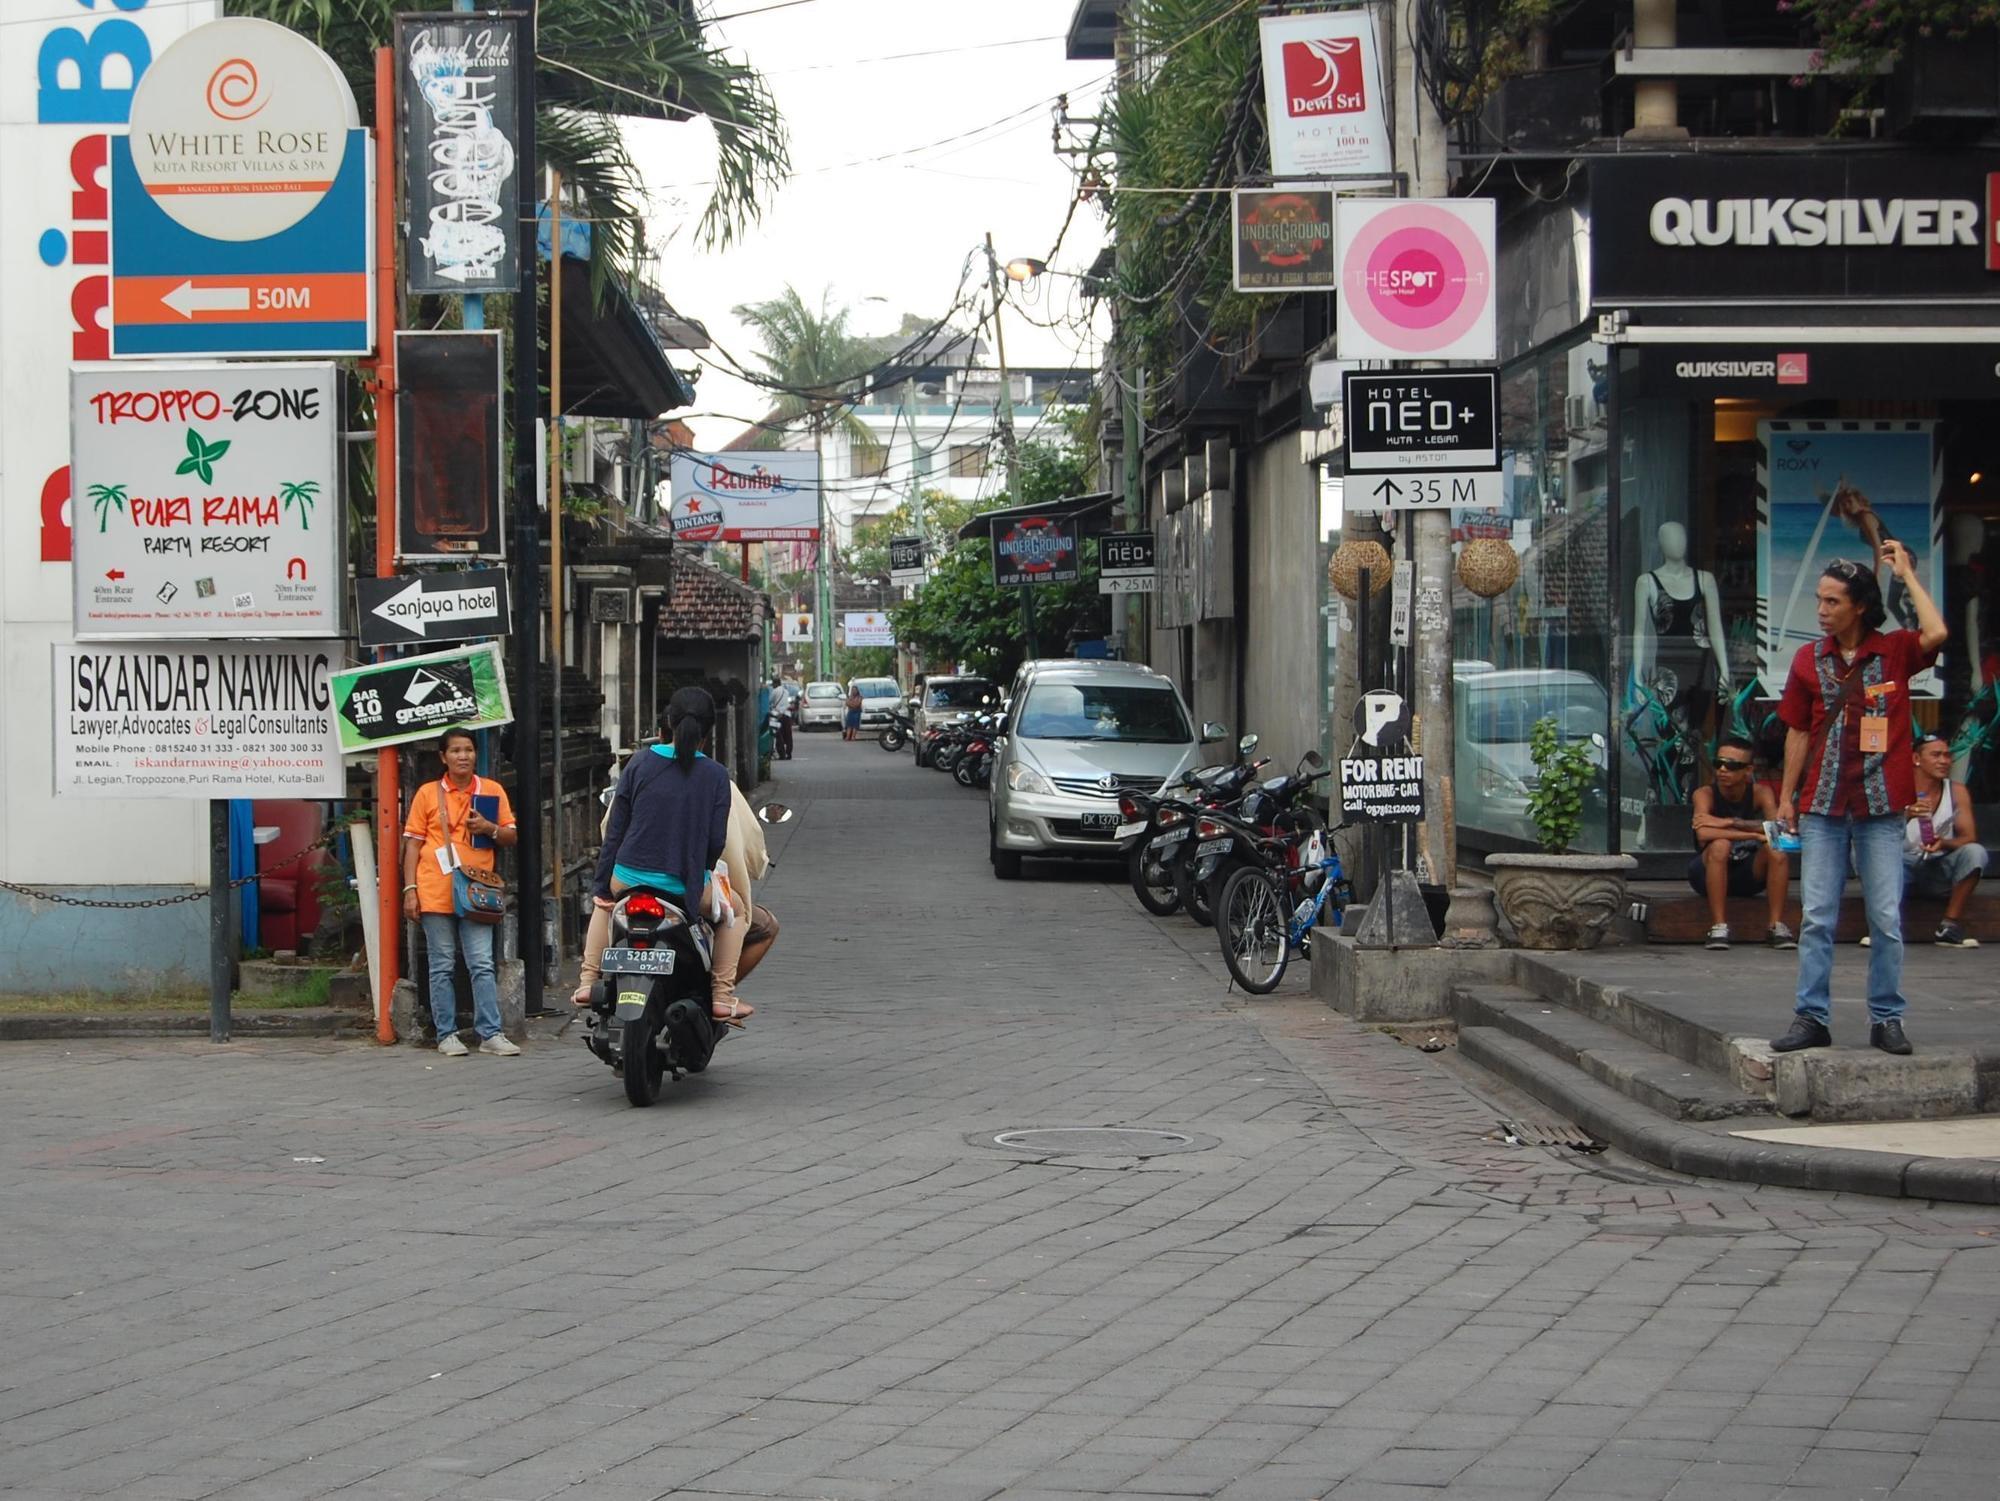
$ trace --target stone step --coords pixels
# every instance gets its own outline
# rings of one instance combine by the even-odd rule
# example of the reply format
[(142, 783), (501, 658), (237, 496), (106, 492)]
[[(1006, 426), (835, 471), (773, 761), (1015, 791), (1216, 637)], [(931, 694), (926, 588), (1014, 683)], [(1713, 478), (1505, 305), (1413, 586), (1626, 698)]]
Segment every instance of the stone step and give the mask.
[(1684, 1059), (1662, 1051), (1604, 1023), (1510, 985), (1467, 985), (1453, 989), (1453, 1010), (1462, 1030), (1492, 1028), (1525, 1042), (1669, 1119), (1710, 1121), (1772, 1112), (1771, 1093), (1747, 1090)]
[(2000, 1163), (1987, 1159), (1917, 1157), (1895, 1152), (1769, 1143), (1732, 1137), (1722, 1127), (1669, 1120), (1499, 1027), (1477, 1026), (1460, 1028), (1460, 1055), (1561, 1114), (1588, 1133), (1637, 1158), (1689, 1176), (1842, 1192), (1987, 1204), (2000, 1203)]

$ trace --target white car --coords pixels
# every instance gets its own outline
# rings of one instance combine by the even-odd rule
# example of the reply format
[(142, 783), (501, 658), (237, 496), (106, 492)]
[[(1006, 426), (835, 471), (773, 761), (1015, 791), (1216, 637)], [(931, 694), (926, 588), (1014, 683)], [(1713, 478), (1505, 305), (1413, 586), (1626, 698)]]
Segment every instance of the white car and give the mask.
[(858, 689), (862, 698), (862, 727), (876, 728), (889, 724), (891, 712), (906, 712), (903, 692), (894, 679), (885, 677), (868, 677), (853, 679), (849, 688)]
[(992, 779), (990, 857), (997, 878), (1018, 879), (1024, 856), (1115, 857), (1121, 792), (1152, 792), (1201, 761), (1201, 745), (1228, 738), (1225, 726), (1209, 724), (1198, 741), (1182, 698), (1170, 679), (1142, 665), (1108, 661), (1047, 660), (1028, 663), (1017, 678)]
[(798, 709), (798, 728), (809, 731), (816, 728), (841, 729), (844, 716), (845, 691), (837, 681), (816, 681), (807, 683)]

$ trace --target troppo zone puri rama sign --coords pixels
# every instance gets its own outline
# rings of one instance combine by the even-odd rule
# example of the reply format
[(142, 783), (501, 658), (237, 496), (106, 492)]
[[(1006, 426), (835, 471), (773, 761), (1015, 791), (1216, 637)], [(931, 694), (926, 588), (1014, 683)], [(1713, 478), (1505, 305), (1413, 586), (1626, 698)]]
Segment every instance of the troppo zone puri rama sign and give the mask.
[(73, 626), (78, 639), (157, 638), (331, 637), (341, 634), (343, 514), (337, 437), (340, 415), (336, 369), (331, 363), (83, 365), (71, 371), (73, 519)]
[(1348, 473), (1419, 471), (1494, 470), (1499, 466), (1497, 375), (1491, 370), (1440, 372), (1346, 372), (1344, 379), (1344, 419)]

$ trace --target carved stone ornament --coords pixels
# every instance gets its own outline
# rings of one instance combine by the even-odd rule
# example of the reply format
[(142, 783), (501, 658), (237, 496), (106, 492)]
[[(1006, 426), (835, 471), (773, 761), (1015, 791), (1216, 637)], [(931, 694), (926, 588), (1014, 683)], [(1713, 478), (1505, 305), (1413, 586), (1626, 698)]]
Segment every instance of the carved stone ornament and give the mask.
[(1486, 864), (1493, 873), (1497, 905), (1512, 924), (1522, 947), (1543, 950), (1590, 949), (1596, 947), (1625, 903), (1626, 878), (1637, 862), (1624, 854), (1488, 854)]

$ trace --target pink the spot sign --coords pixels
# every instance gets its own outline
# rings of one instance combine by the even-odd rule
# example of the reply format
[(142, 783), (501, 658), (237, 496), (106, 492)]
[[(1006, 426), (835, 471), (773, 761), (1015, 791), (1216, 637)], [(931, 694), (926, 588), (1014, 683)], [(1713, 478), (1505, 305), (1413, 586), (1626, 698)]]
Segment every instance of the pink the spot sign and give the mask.
[(1489, 361), (1497, 357), (1497, 333), (1493, 289), (1495, 206), (1491, 200), (1344, 200), (1338, 206), (1339, 315), (1338, 354), (1341, 359), (1441, 359)]

